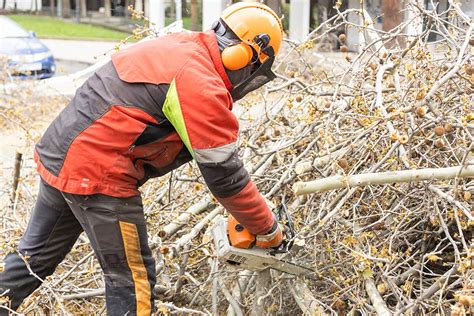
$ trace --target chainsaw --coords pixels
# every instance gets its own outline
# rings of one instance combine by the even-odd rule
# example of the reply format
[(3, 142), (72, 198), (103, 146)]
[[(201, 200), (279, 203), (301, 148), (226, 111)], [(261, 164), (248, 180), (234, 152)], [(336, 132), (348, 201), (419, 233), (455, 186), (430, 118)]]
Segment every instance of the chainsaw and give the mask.
[(234, 218), (219, 217), (216, 223), (211, 229), (211, 231), (219, 261), (245, 269), (258, 272), (270, 268), (286, 273), (298, 276), (306, 276), (313, 277), (315, 272), (312, 268), (291, 262), (291, 255), (289, 251), (293, 246), (295, 234), (293, 223), (283, 202), (278, 209), (278, 219), (280, 222), (285, 221), (285, 237), (281, 245), (275, 249), (266, 249), (255, 247), (255, 237)]

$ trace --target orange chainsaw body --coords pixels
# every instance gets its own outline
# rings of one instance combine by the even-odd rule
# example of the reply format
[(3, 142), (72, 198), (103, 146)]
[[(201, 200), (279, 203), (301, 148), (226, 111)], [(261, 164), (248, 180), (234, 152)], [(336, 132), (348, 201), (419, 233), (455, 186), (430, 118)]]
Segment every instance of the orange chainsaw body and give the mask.
[(228, 220), (228, 227), (227, 227), (230, 244), (234, 247), (238, 248), (247, 249), (251, 248), (255, 245), (256, 239), (255, 235), (252, 234), (242, 225), (231, 215), (229, 215)]

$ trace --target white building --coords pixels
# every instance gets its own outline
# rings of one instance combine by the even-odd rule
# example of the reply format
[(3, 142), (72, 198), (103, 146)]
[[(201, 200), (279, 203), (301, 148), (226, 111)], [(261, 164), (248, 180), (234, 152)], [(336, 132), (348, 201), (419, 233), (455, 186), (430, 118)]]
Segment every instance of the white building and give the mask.
[(6, 4), (5, 9), (9, 10), (30, 11), (40, 11), (42, 6), (42, 1), (40, 0), (6, 0)]

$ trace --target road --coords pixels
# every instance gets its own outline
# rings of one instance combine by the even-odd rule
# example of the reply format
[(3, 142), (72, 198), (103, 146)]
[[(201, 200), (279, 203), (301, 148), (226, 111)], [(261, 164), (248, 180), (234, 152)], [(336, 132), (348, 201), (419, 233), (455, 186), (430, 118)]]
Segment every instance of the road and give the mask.
[(85, 63), (92, 64), (96, 62), (107, 54), (113, 53), (115, 47), (120, 43), (116, 42), (88, 41), (67, 40), (49, 39), (40, 39), (52, 52), (54, 57), (59, 60), (65, 60)]
[(62, 60), (56, 59), (56, 71), (55, 76), (61, 76), (71, 74), (84, 69), (88, 67), (91, 64), (82, 62), (66, 60)]

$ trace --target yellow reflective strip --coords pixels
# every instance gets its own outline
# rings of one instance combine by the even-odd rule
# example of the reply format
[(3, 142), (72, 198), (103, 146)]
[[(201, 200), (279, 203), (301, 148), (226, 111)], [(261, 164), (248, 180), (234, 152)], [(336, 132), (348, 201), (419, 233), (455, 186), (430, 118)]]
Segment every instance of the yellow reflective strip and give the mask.
[(141, 255), (138, 232), (135, 224), (119, 221), (123, 241), (128, 265), (131, 270), (135, 288), (137, 315), (151, 315), (151, 292), (146, 269)]
[(175, 81), (174, 78), (169, 87), (162, 110), (164, 114), (168, 120), (173, 126), (193, 158), (195, 158), (193, 150), (187, 131), (186, 126), (182, 112)]

